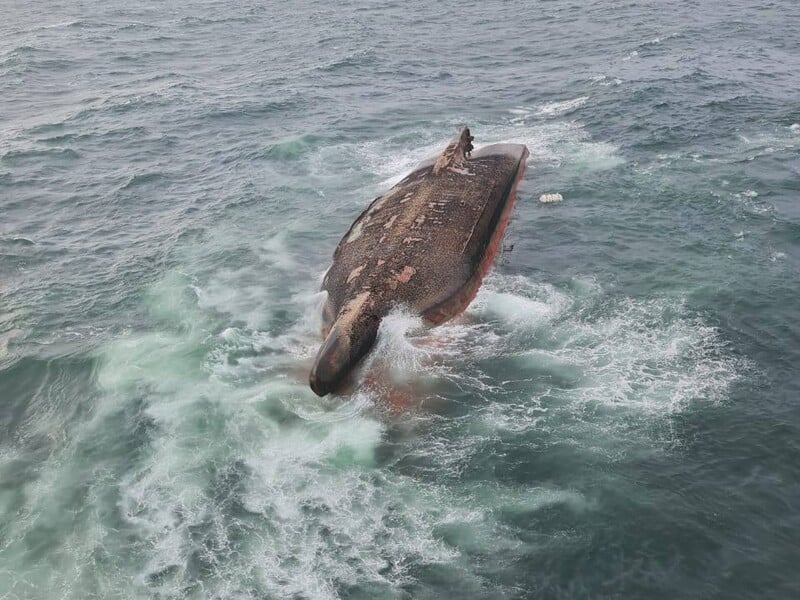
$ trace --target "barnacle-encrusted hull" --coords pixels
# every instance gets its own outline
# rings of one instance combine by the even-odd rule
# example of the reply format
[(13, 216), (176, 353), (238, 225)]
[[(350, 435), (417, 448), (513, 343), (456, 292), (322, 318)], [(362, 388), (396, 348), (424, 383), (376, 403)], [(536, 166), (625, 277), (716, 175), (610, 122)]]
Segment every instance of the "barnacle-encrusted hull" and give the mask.
[(524, 145), (502, 144), (487, 146), (468, 156), (472, 138), (465, 129), (460, 138), (451, 144), (437, 160), (424, 163), (384, 195), (376, 199), (356, 220), (340, 242), (333, 255), (333, 263), (325, 276), (322, 288), (328, 292), (324, 313), (324, 341), (310, 376), (311, 387), (319, 396), (335, 390), (374, 344), (381, 319), (396, 306), (405, 305), (434, 325), (446, 321), (465, 309), (476, 293), (498, 250), (515, 201), (516, 187), (524, 172), (528, 151)]

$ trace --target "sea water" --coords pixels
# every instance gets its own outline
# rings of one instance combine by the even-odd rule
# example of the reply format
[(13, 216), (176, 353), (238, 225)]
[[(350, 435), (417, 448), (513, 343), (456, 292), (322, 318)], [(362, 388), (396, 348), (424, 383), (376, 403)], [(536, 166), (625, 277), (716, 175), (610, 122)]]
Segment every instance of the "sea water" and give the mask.
[[(795, 1), (462, 2), (219, 2), (42, 2), (0, 5), (0, 598), (318, 599), (501, 598), (793, 598), (800, 596), (800, 304), (800, 179), (800, 9)], [(524, 142), (532, 153), (502, 254), (471, 307), (454, 322), (429, 331), (401, 308), (383, 322), (376, 349), (351, 394), (318, 398), (308, 388), (307, 375), (320, 341), (321, 279), (341, 234), (367, 204), (454, 137), (462, 125), (470, 126), (477, 143)], [(538, 203), (545, 192), (562, 194), (560, 203)]]

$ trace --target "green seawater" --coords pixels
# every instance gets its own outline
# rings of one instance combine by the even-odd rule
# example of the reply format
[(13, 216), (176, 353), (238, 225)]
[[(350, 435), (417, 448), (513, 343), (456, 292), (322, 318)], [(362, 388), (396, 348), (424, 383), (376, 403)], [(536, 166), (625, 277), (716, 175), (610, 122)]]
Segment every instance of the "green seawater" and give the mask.
[[(797, 37), (800, 9), (793, 0), (577, 2), (292, 2), (33, 2), (0, 5), (0, 599), (259, 599), (800, 598), (800, 307), (797, 296), (800, 261), (800, 66)], [(367, 204), (448, 142), (466, 123), (477, 143), (524, 142), (532, 153), (502, 254), (469, 310), (453, 322), (428, 331), (401, 307), (385, 321), (354, 393), (318, 399), (306, 379), (320, 341), (321, 280), (340, 236)], [(539, 204), (542, 193), (562, 193), (562, 203)]]

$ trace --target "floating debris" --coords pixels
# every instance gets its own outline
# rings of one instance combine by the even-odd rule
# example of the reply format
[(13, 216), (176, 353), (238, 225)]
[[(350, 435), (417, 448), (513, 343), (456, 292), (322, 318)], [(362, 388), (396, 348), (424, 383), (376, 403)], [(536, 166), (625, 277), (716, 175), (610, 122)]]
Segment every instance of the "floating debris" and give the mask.
[(559, 202), (563, 201), (563, 196), (559, 193), (548, 193), (542, 194), (539, 198), (539, 202), (544, 203), (552, 203)]

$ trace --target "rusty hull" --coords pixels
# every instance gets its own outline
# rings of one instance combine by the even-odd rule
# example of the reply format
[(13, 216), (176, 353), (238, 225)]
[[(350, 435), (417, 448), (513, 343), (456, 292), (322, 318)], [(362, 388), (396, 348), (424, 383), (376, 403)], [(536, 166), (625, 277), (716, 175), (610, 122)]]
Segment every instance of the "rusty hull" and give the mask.
[(310, 375), (310, 386), (320, 397), (337, 389), (374, 345), (381, 319), (398, 305), (405, 305), (435, 326), (462, 312), (474, 297), (497, 252), (515, 201), (516, 187), (524, 172), (528, 151), (524, 144), (492, 144), (472, 153), (472, 136), (467, 128), (437, 158), (422, 164), (384, 195), (378, 198), (356, 219), (335, 250), (332, 263), (321, 286), (328, 294), (323, 316), (323, 334), (326, 338), (318, 354)]

